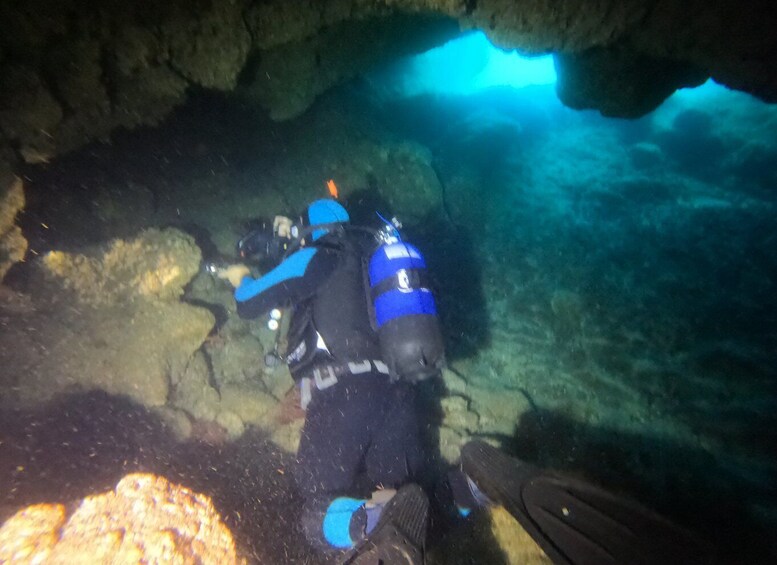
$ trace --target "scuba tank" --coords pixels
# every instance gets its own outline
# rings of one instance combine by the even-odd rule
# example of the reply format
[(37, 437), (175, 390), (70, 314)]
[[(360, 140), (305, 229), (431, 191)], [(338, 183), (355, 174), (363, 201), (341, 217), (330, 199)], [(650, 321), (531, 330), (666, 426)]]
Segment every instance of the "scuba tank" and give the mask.
[(399, 235), (395, 227), (386, 221), (387, 227), (379, 232), (378, 238), (381, 243), (369, 258), (368, 271), (370, 302), (383, 359), (393, 376), (412, 382), (419, 381), (438, 374), (444, 364), (444, 349), (434, 297), (429, 287), (424, 258), (416, 247), (400, 240)]

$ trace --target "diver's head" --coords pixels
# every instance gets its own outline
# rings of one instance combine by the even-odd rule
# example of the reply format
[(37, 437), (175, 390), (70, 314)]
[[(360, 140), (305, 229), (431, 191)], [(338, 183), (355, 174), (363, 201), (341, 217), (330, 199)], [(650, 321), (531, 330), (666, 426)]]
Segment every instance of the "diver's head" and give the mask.
[[(331, 199), (321, 199), (310, 204), (307, 211), (309, 226), (337, 223), (345, 223), (349, 222), (350, 218), (348, 213), (342, 205), (336, 201)], [(314, 230), (312, 237), (314, 241), (318, 239), (328, 232), (325, 228), (320, 230)]]

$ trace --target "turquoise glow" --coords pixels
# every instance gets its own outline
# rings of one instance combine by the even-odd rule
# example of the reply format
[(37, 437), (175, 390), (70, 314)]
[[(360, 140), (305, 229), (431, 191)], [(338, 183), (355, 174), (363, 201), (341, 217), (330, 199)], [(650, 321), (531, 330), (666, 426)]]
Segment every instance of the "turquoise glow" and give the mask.
[(506, 86), (521, 88), (526, 86), (554, 84), (557, 80), (552, 56), (526, 57), (514, 51), (504, 51), (492, 45), (483, 32), (476, 32), (458, 38), (420, 55), (410, 58), (401, 71), (402, 91), (404, 95), (409, 96), (425, 93), (468, 94), (491, 87)]

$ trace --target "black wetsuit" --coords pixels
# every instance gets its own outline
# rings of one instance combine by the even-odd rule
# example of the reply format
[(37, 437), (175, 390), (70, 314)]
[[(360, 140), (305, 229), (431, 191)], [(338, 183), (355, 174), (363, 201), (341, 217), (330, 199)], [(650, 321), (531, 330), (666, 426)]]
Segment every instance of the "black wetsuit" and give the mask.
[(257, 280), (246, 279), (236, 293), (239, 315), (243, 317), (255, 317), (275, 307), (292, 305), (294, 309), (289, 330), (290, 371), (300, 386), (307, 384), (311, 394), (298, 452), (295, 479), (306, 500), (303, 523), (308, 539), (327, 547), (320, 524), (332, 500), (340, 496), (361, 497), (376, 487), (396, 487), (412, 480), (421, 467), (422, 455), (416, 410), (415, 387), (403, 382), (392, 382), (386, 371), (382, 371), (379, 345), (370, 321), (362, 264), (365, 255), (375, 247), (372, 238), (355, 233), (326, 234), (312, 247), (298, 251), (272, 272)]

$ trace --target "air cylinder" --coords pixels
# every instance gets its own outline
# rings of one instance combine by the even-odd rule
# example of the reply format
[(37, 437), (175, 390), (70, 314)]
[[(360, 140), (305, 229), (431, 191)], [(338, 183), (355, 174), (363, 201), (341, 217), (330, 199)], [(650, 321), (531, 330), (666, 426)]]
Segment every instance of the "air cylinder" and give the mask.
[(395, 377), (410, 381), (418, 381), (438, 374), (444, 363), (444, 349), (434, 296), (429, 287), (425, 261), (416, 247), (404, 242), (398, 241), (380, 246), (370, 258), (369, 267), (370, 297), (382, 355), (391, 373)]

